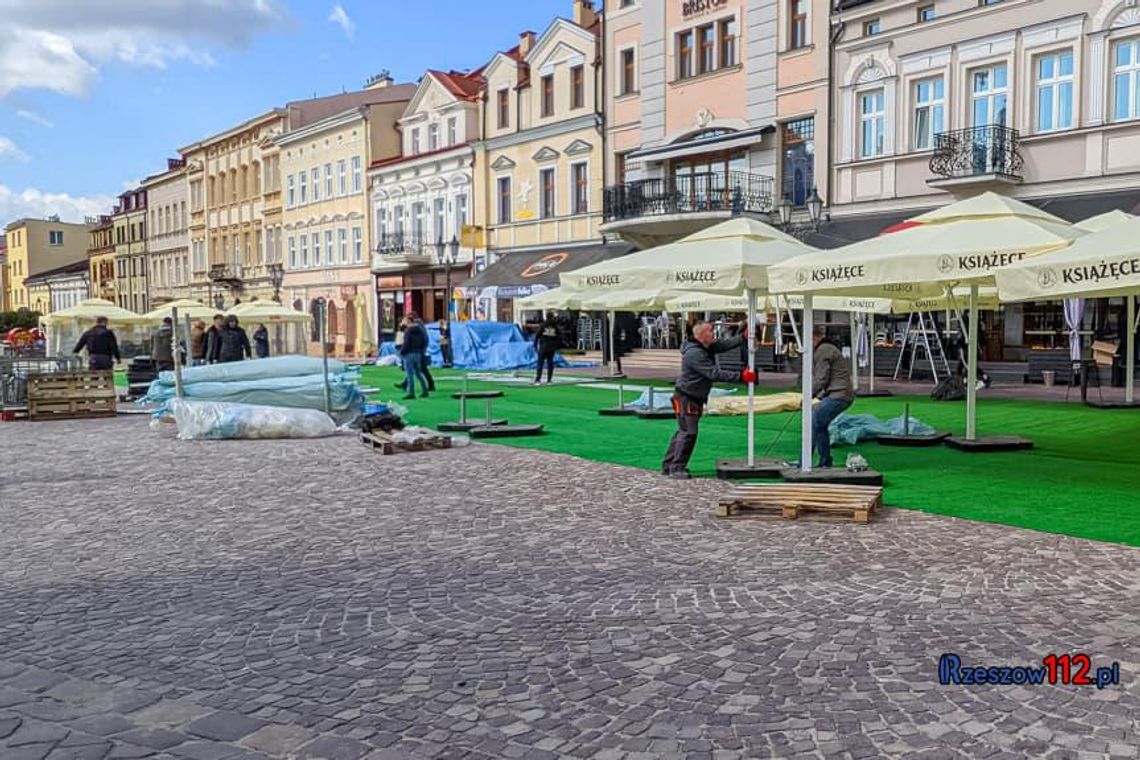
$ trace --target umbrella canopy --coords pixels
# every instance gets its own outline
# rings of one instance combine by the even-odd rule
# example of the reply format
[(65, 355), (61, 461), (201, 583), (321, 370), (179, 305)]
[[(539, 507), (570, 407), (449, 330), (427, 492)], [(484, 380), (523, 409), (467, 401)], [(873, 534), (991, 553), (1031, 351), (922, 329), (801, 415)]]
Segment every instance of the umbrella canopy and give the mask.
[(768, 269), (771, 265), (816, 250), (802, 242), (770, 226), (752, 218), (738, 217), (707, 228), (673, 243), (607, 261), (560, 275), (563, 286), (597, 293), (639, 290), (670, 291), (697, 291), (738, 295), (749, 289), (765, 294), (768, 289)]
[(299, 323), (308, 322), (312, 317), (308, 313), (296, 311), (280, 304), (268, 302), (250, 302), (236, 305), (225, 314), (236, 316), (242, 321), (248, 323)]
[(1120, 210), (1114, 210), (1088, 218), (1075, 224), (1074, 226), (1086, 232), (1098, 232), (1112, 227), (1120, 223), (1136, 218), (1135, 216)]
[(1020, 201), (988, 192), (912, 218), (898, 230), (832, 250), (816, 252), (774, 265), (769, 272), (773, 292), (885, 295), (908, 300), (941, 295), (947, 285), (978, 283), (992, 285), (994, 270), (1064, 246), (1085, 234), (1065, 221)]
[(82, 301), (72, 307), (51, 313), (42, 317), (40, 322), (48, 327), (69, 323), (89, 321), (93, 323), (97, 317), (106, 317), (110, 327), (125, 326), (136, 326), (150, 323), (146, 317), (118, 306), (110, 301), (104, 299), (93, 298)]
[(161, 322), (163, 318), (171, 316), (173, 308), (178, 308), (180, 319), (189, 316), (193, 319), (199, 319), (210, 320), (214, 314), (219, 313), (217, 309), (212, 308), (192, 299), (182, 299), (167, 303), (142, 315), (149, 323), (154, 324)]
[(556, 288), (532, 295), (518, 300), (517, 305), (521, 310), (571, 309), (578, 310), (581, 299), (587, 295), (570, 288)]

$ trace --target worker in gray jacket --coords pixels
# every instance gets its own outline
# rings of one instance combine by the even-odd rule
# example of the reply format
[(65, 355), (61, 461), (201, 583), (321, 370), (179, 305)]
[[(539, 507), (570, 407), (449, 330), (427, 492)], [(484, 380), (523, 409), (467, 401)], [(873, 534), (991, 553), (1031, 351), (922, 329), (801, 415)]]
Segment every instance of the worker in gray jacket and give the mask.
[(714, 382), (736, 382), (755, 383), (756, 374), (747, 367), (741, 372), (720, 369), (714, 355), (739, 349), (747, 335), (742, 329), (740, 336), (716, 341), (712, 324), (699, 320), (692, 328), (692, 337), (683, 345), (681, 374), (676, 382), (672, 402), (679, 426), (671, 441), (662, 464), (662, 474), (675, 479), (687, 479), (691, 477), (687, 467), (697, 441), (699, 421)]
[(815, 447), (819, 454), (819, 468), (833, 467), (829, 429), (831, 422), (853, 404), (854, 394), (849, 362), (835, 344), (825, 340), (825, 329), (821, 326), (815, 326), (812, 337), (814, 349), (812, 397), (821, 400), (813, 409), (812, 424)]

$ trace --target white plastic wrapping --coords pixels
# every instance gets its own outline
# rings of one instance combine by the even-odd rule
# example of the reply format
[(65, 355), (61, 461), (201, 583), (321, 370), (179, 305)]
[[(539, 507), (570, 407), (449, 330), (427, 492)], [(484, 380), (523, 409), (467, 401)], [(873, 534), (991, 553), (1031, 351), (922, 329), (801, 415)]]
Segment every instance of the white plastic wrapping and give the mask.
[(210, 401), (200, 401), (176, 398), (168, 402), (178, 427), (178, 437), (184, 440), (313, 438), (333, 436), (337, 430), (335, 423), (325, 413), (316, 410), (252, 405)]

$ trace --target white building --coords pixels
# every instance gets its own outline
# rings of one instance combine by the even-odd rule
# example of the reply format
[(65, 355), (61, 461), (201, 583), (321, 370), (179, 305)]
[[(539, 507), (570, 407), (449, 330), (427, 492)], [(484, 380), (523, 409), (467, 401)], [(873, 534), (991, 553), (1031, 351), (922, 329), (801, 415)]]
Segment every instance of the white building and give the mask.
[(167, 171), (147, 178), (142, 183), (148, 194), (148, 232), (146, 248), (148, 270), (149, 304), (154, 305), (190, 296), (191, 266), (189, 255), (189, 227), (188, 204), (190, 196), (189, 183), (184, 160), (169, 158)]

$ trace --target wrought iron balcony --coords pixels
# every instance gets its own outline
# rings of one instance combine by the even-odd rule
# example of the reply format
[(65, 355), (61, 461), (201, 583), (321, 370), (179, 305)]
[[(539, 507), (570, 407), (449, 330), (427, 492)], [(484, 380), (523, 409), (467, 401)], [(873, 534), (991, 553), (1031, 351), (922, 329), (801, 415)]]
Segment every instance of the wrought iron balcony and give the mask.
[(423, 234), (407, 233), (390, 233), (380, 236), (374, 252), (381, 255), (394, 256), (434, 256), (434, 243)]
[(216, 264), (209, 267), (208, 274), (208, 279), (215, 283), (228, 284), (232, 286), (241, 284), (242, 280), (242, 272), (240, 266), (232, 264)]
[(935, 134), (935, 146), (929, 165), (931, 172), (938, 176), (934, 181), (961, 179), (977, 177), (996, 177), (1020, 182), (1023, 165), (1023, 159), (1020, 153), (1020, 135), (1018, 130), (999, 125), (986, 125)]
[(607, 222), (668, 215), (715, 212), (714, 211), (768, 213), (774, 210), (774, 181), (771, 177), (743, 172), (712, 172), (664, 178), (636, 180), (606, 188), (604, 198), (604, 217)]

